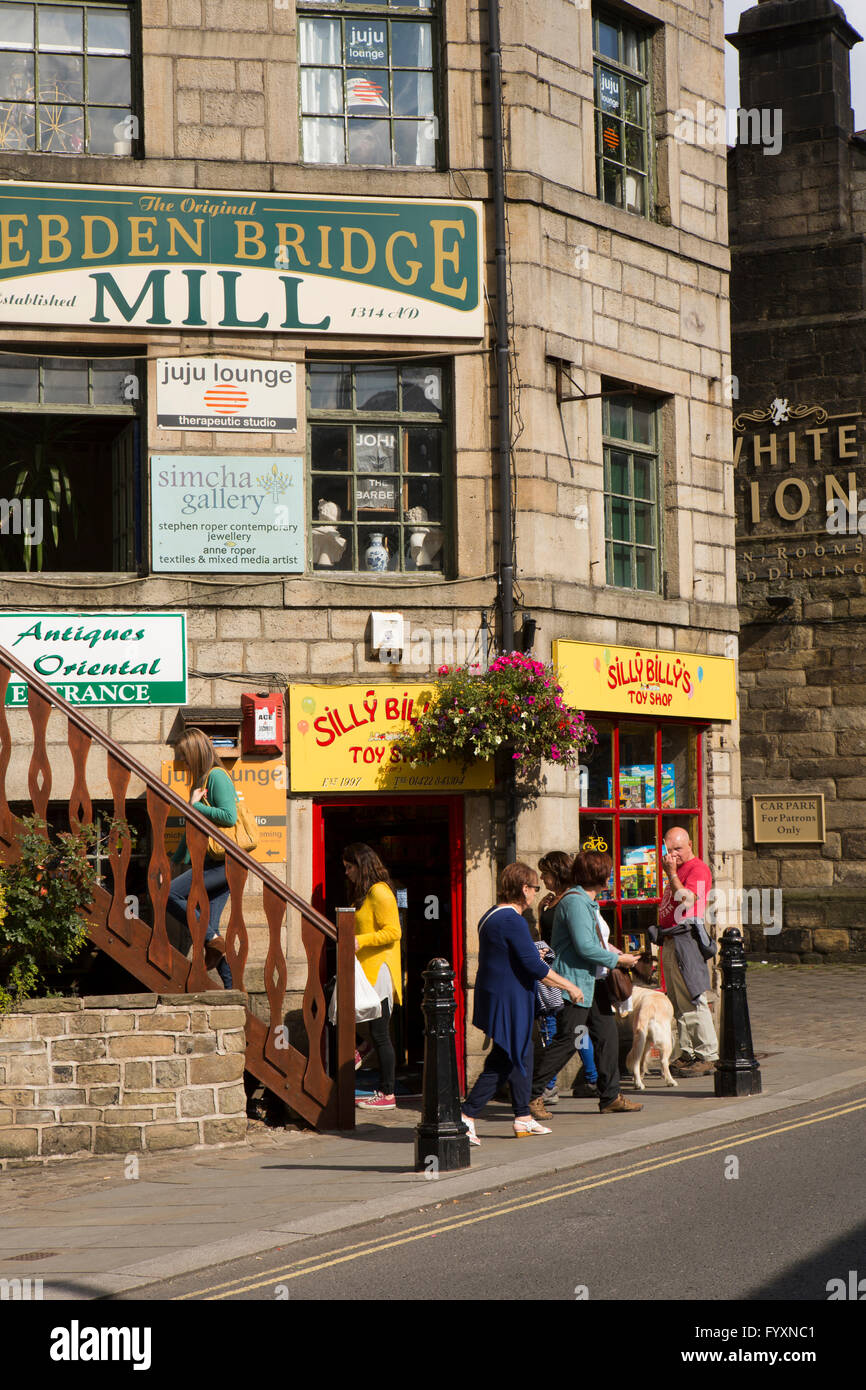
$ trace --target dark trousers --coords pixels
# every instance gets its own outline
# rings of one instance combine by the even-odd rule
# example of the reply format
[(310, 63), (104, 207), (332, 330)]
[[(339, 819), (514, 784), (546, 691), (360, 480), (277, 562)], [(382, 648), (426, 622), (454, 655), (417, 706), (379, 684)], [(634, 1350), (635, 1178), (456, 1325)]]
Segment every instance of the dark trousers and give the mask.
[(559, 1013), (556, 1037), (539, 1056), (532, 1079), (531, 1095), (533, 1099), (540, 1097), (548, 1082), (570, 1059), (577, 1046), (579, 1038), (575, 1031), (580, 1026), (586, 1026), (593, 1045), (598, 1076), (597, 1082), (600, 1105), (605, 1105), (616, 1099), (620, 1092), (620, 1076), (618, 1062), (619, 1040), (616, 1022), (610, 1007), (605, 980), (597, 980), (595, 987), (593, 1002), (589, 1008), (566, 1001)]
[(515, 1116), (525, 1116), (529, 1114), (529, 1108), (533, 1066), (533, 1044), (531, 1036), (522, 1061), (524, 1069), (522, 1073), (503, 1049), (495, 1042), (485, 1061), (484, 1067), (462, 1108), (464, 1114), (473, 1119), (479, 1115), (501, 1085), (508, 1081), (511, 1089), (512, 1103)]
[(384, 1095), (393, 1095), (395, 1084), (395, 1053), (390, 1033), (391, 1008), (387, 1000), (383, 1000), (381, 1016), (369, 1021), (370, 1038), (376, 1049), (379, 1065), (381, 1090)]

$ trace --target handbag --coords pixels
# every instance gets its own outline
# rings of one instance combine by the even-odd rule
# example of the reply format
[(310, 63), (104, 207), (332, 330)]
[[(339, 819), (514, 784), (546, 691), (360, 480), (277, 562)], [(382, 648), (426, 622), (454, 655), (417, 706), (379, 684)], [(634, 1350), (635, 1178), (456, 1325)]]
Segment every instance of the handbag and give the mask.
[[(241, 850), (249, 853), (256, 848), (259, 842), (258, 827), (244, 806), (242, 795), (236, 792), (237, 802), (237, 818), (234, 826), (220, 827), (221, 831), (236, 843)], [(224, 860), (226, 852), (221, 843), (209, 836), (207, 846), (207, 853), (212, 859)], [(201, 799), (204, 804), (209, 805), (206, 793)]]
[[(618, 965), (610, 968), (605, 980), (610, 1000), (613, 1005), (623, 1003), (631, 997), (633, 990), (633, 982), (629, 973), (625, 968)], [(596, 930), (600, 944), (605, 950), (604, 941), (596, 918)]]
[[(381, 1016), (381, 1001), (364, 973), (360, 963), (356, 957), (355, 962), (355, 1022), (366, 1022)], [(328, 1010), (328, 1018), (331, 1024), (336, 1024), (337, 998), (337, 988), (335, 983)]]

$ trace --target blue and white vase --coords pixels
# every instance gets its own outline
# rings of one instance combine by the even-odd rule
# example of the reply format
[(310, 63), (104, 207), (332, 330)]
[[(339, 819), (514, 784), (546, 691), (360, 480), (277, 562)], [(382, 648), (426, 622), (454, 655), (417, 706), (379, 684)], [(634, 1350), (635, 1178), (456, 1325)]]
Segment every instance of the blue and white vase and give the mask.
[(373, 572), (383, 572), (387, 570), (389, 561), (388, 553), (383, 543), (383, 533), (371, 533), (370, 542), (365, 552), (365, 565), (367, 570)]

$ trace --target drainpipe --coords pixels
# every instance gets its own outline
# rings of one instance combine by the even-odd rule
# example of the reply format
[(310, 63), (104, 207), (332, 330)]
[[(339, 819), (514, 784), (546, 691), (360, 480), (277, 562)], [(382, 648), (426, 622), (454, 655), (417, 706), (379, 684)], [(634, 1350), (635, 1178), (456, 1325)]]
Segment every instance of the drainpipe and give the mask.
[[(514, 649), (514, 562), (512, 538), (511, 452), (508, 305), (504, 149), (502, 118), (502, 96), (500, 14), (499, 0), (488, 0), (488, 57), (493, 155), (492, 173), (495, 229), (496, 306), (497, 443), (497, 472), (499, 484), (499, 544), (498, 593), (502, 650), (509, 651)], [(514, 774), (510, 768), (506, 778), (506, 862), (513, 862), (516, 857), (516, 800)]]
[(510, 392), (509, 369), (510, 347), (508, 323), (504, 150), (502, 119), (502, 97), (499, 0), (488, 0), (489, 31), (488, 48), (493, 154), (493, 192), (495, 223), (497, 424), (497, 467), (500, 495), (500, 522), (498, 582), (502, 649), (509, 652), (514, 646), (513, 570), (511, 468)]

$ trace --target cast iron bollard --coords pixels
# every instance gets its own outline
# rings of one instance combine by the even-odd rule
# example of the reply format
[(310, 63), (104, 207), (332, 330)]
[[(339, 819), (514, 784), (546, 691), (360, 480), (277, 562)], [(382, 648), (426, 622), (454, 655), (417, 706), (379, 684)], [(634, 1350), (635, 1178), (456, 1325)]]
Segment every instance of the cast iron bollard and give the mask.
[(423, 973), (424, 987), (422, 1006), (425, 1017), (425, 1045), (422, 1090), (422, 1119), (416, 1129), (415, 1170), (436, 1173), (469, 1167), (470, 1149), (467, 1129), (461, 1118), (454, 1026), (455, 1003), (453, 970), (445, 959), (435, 958)]
[(742, 934), (738, 928), (732, 926), (723, 933), (721, 944), (721, 960), (722, 982), (719, 1029), (720, 1059), (716, 1064), (714, 1088), (716, 1096), (743, 1096), (759, 1094), (762, 1089), (760, 1067), (754, 1056), (745, 981), (746, 963)]

